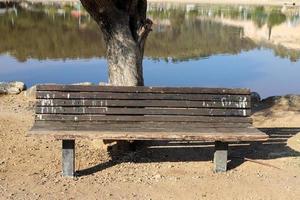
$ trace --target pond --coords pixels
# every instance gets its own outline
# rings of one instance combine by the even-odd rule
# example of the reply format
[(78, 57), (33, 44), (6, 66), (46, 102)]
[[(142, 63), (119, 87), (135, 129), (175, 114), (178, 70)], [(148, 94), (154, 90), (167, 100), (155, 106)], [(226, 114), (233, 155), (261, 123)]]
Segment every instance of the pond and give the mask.
[[(294, 7), (207, 5), (199, 4), (150, 3), (148, 7), (148, 14), (154, 23), (153, 31), (147, 41), (144, 63), (144, 75), (145, 85), (154, 86), (189, 86), (212, 87), (246, 87), (259, 93), (264, 97), (276, 95), (283, 95), (293, 93), (300, 94), (300, 7)], [(16, 80), (23, 81), (29, 86), (39, 83), (48, 83), (107, 82), (107, 64), (105, 58), (105, 46), (100, 32), (97, 26), (79, 4), (47, 4), (13, 3), (0, 6), (0, 81), (9, 81)]]

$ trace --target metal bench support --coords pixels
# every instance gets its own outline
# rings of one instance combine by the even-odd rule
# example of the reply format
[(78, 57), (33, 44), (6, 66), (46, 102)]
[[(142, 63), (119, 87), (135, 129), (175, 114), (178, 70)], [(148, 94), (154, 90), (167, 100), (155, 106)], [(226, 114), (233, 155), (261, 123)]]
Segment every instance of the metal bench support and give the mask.
[(75, 173), (75, 140), (62, 140), (62, 175), (65, 177), (74, 177)]
[(228, 149), (228, 143), (224, 142), (216, 141), (215, 144), (214, 162), (214, 171), (217, 172), (225, 172), (227, 171), (227, 167)]

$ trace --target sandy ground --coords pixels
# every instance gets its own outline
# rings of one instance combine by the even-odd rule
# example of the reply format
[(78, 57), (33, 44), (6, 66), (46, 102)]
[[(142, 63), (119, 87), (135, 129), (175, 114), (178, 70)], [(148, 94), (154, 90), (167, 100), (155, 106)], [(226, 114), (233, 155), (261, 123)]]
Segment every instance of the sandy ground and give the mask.
[[(116, 153), (114, 146), (110, 152), (100, 148), (97, 141), (78, 141), (76, 145), (76, 167), (80, 172), (80, 176), (74, 179), (62, 178), (60, 174), (61, 142), (42, 138), (42, 139), (26, 137), (26, 133), (33, 123), (33, 101), (20, 95), (16, 96), (0, 96), (0, 199), (149, 199), (277, 199), (299, 199), (300, 193), (300, 135), (299, 130), (272, 129), (268, 132), (272, 138), (266, 143), (231, 145), (230, 161), (229, 166), (230, 170), (226, 173), (217, 174), (212, 172), (213, 165), (212, 161), (213, 149), (212, 144), (190, 143), (192, 144), (170, 143), (159, 146), (144, 146), (135, 152)], [(277, 105), (270, 107), (259, 107), (253, 117), (256, 125), (262, 127), (295, 126), (299, 125), (300, 117), (299, 111), (287, 108), (283, 100)], [(244, 156), (267, 165), (265, 165), (240, 159)]]

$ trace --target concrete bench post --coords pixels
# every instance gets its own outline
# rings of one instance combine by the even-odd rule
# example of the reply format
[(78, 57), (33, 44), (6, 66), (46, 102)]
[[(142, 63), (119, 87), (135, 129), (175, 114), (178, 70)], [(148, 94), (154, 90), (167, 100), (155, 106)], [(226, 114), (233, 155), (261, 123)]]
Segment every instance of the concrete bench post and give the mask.
[(62, 140), (62, 175), (65, 177), (74, 177), (75, 173), (75, 140)]
[(214, 162), (214, 171), (217, 172), (225, 172), (227, 171), (227, 167), (228, 149), (228, 143), (224, 142), (216, 141), (215, 144)]

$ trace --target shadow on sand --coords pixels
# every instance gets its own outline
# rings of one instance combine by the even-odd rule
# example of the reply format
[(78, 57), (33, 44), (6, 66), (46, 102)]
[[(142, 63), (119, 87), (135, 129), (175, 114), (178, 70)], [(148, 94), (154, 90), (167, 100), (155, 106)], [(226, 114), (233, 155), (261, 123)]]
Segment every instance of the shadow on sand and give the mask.
[[(197, 161), (213, 161), (214, 143), (194, 142), (179, 142), (161, 141), (157, 142), (149, 141), (145, 142), (139, 142), (133, 146), (131, 150), (136, 150), (121, 154), (120, 152), (110, 151), (111, 160), (105, 163), (101, 163), (95, 166), (78, 171), (77, 172), (77, 176), (84, 176), (92, 174), (102, 170), (124, 162), (144, 163), (155, 162), (174, 162)], [(264, 142), (252, 142), (230, 143), (229, 150), (229, 158), (228, 169), (230, 170), (235, 168), (243, 163), (247, 159), (257, 160), (258, 159), (272, 159), (284, 157), (296, 157), (300, 156), (300, 152), (294, 150), (287, 146), (287, 140), (300, 132), (300, 128), (261, 128), (259, 129), (269, 135), (269, 140)]]

